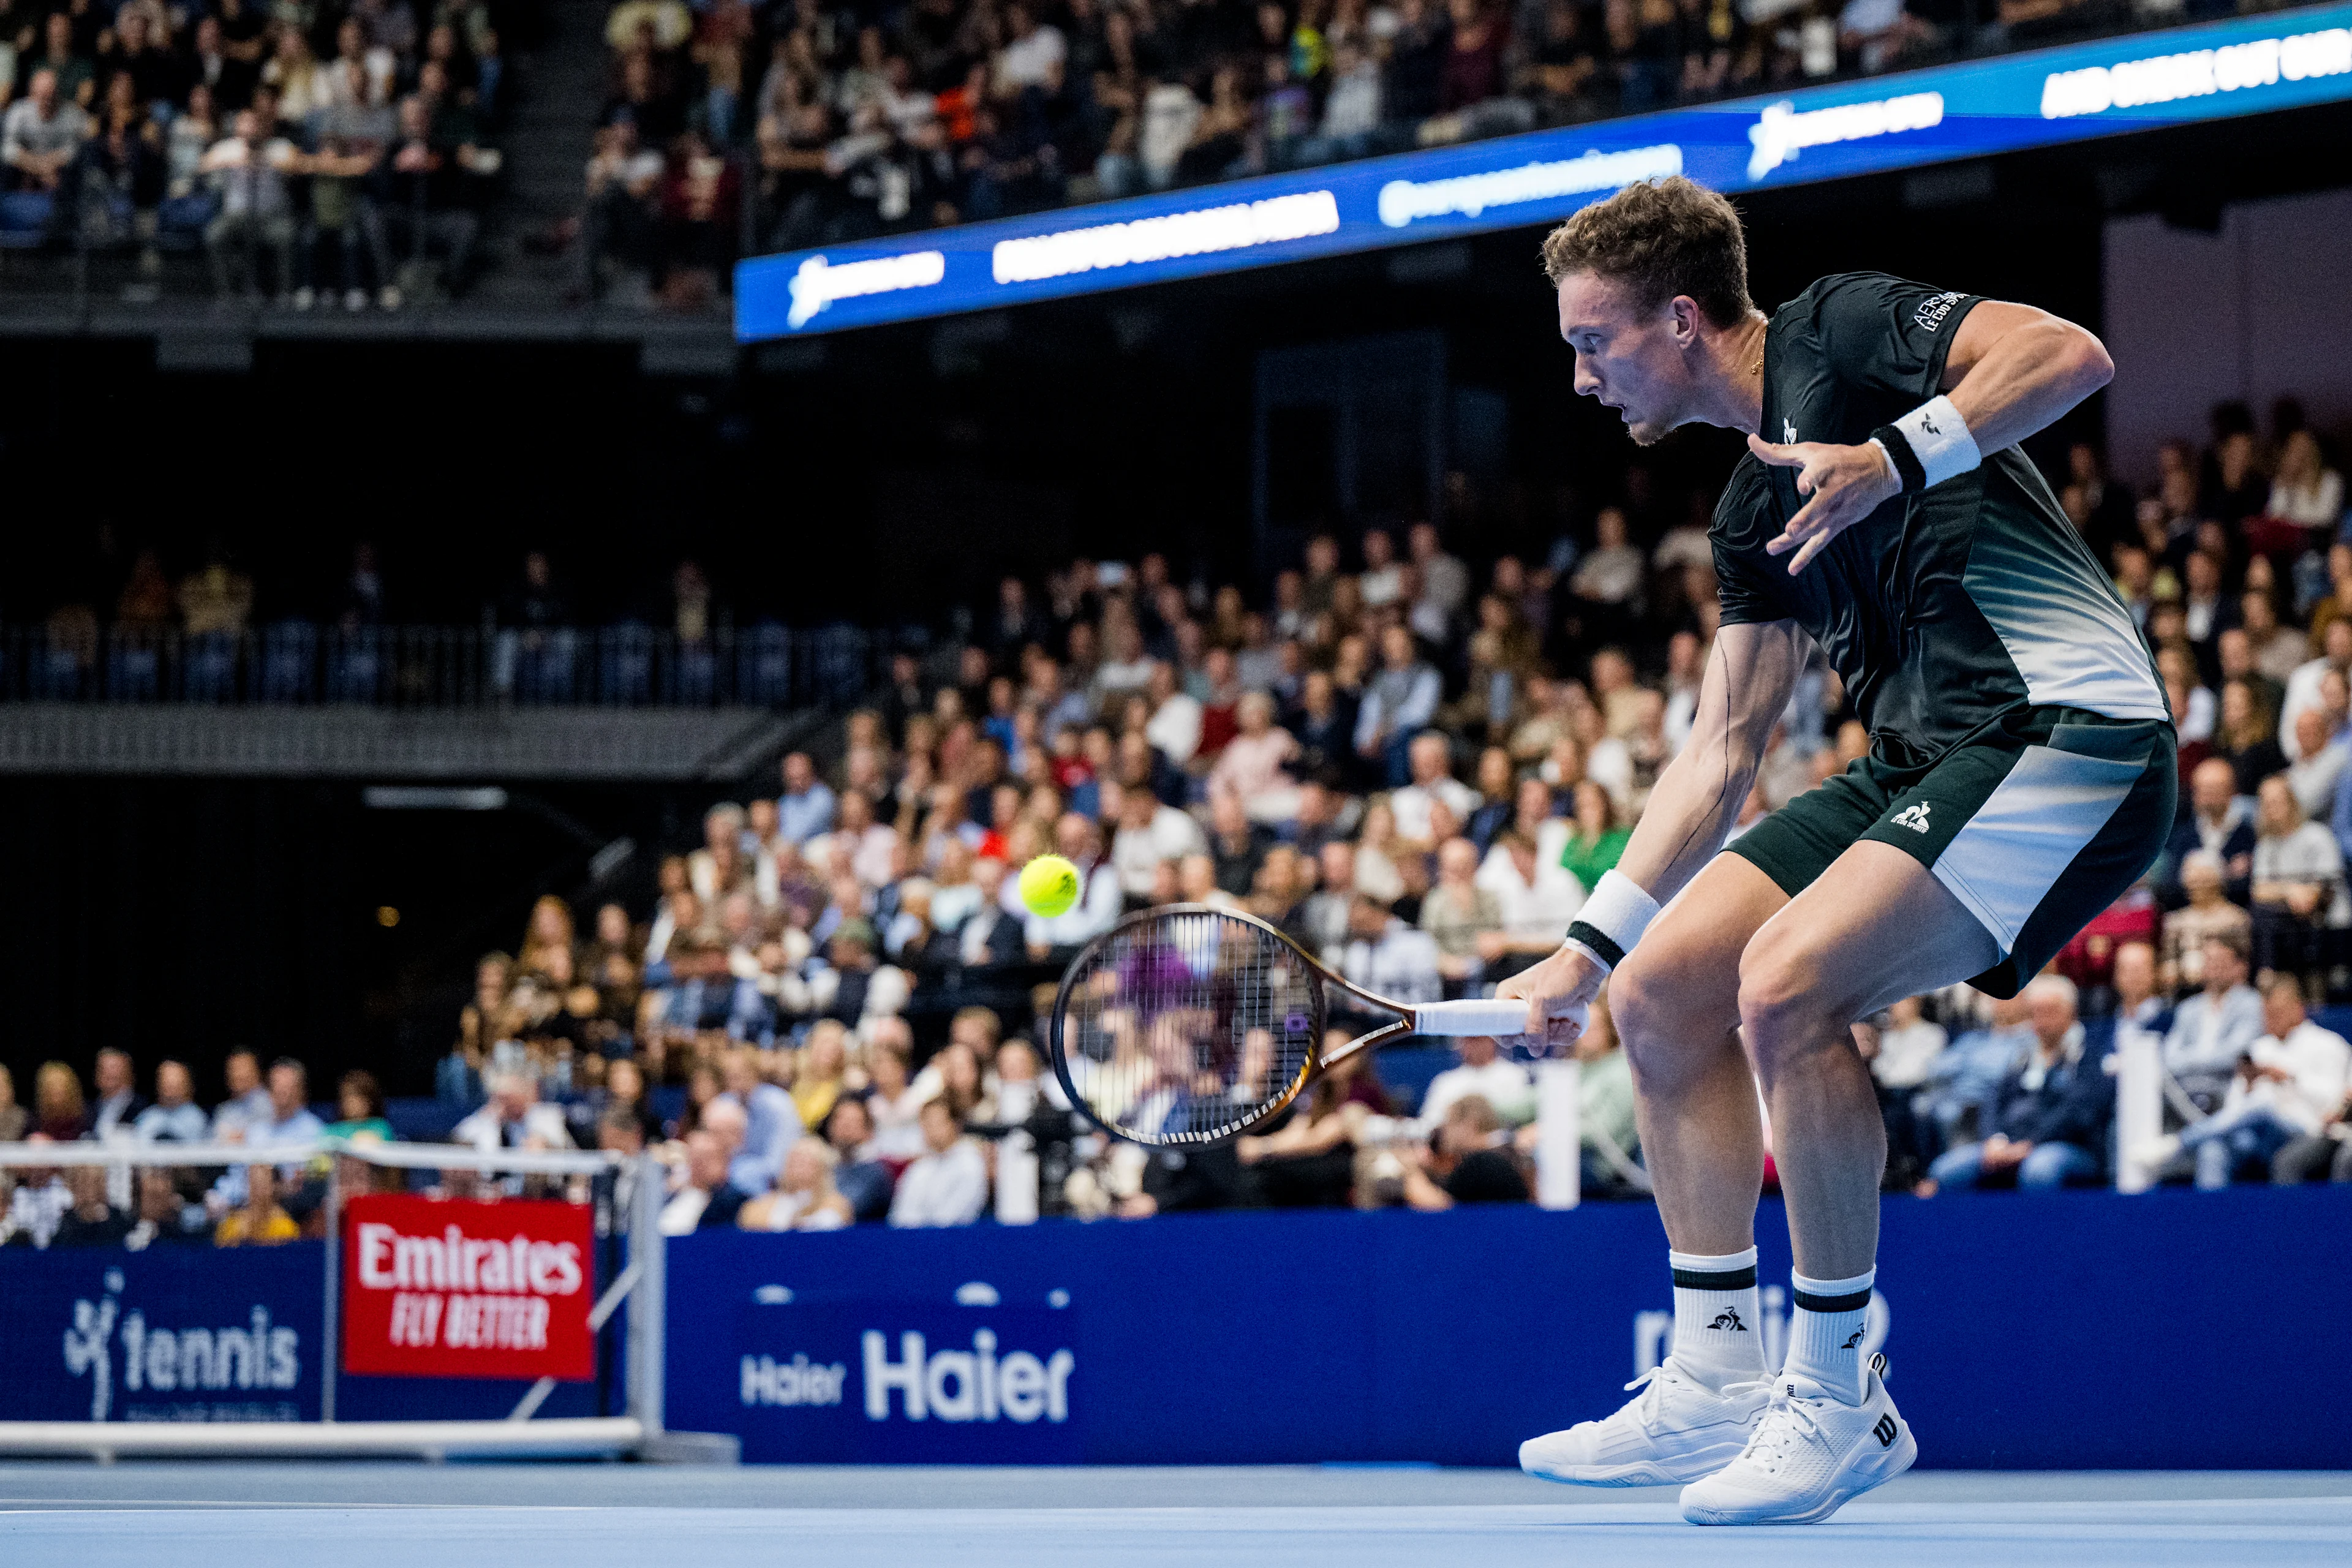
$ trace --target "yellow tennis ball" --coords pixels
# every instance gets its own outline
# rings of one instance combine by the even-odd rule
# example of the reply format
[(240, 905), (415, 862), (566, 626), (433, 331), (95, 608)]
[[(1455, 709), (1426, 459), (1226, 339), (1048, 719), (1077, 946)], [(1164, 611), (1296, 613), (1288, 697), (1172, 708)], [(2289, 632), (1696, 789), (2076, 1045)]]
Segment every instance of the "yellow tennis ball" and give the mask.
[(1078, 868), (1068, 859), (1057, 855), (1044, 855), (1029, 862), (1020, 873), (1018, 886), (1024, 904), (1035, 914), (1050, 919), (1066, 912), (1077, 900), (1080, 885)]

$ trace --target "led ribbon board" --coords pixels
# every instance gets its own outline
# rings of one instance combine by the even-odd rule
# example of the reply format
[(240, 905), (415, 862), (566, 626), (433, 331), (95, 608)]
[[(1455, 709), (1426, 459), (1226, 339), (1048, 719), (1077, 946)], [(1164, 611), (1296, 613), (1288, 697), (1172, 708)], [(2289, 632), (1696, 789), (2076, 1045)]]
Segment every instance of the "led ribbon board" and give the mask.
[(1601, 122), (746, 261), (736, 269), (736, 336), (746, 342), (974, 310), (1556, 220), (1636, 180), (1679, 173), (1727, 193), (1768, 188), (2352, 98), (2352, 4), (2240, 18), (1792, 92)]

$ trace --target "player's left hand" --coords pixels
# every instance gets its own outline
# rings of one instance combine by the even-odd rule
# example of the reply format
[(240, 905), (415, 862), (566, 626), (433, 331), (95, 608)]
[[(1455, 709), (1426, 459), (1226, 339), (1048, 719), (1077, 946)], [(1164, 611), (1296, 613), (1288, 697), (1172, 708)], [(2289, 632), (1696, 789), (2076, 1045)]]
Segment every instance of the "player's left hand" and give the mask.
[(1783, 533), (1765, 544), (1768, 553), (1777, 555), (1797, 552), (1788, 569), (1791, 576), (1802, 571), (1837, 534), (1901, 491), (1901, 481), (1876, 447), (1804, 442), (1775, 445), (1752, 434), (1748, 437), (1750, 451), (1768, 465), (1799, 469), (1796, 483), (1799, 493), (1811, 497), (1790, 521)]

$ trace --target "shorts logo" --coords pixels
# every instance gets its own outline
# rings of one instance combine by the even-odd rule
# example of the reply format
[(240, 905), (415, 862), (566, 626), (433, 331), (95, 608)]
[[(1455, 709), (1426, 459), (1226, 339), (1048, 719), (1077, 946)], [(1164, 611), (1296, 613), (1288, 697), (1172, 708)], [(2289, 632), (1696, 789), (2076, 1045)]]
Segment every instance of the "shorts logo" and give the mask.
[(1931, 333), (1936, 332), (1963, 295), (1958, 292), (1947, 292), (1933, 296), (1920, 303), (1914, 314), (1915, 324)]
[(1930, 831), (1928, 816), (1931, 803), (1922, 802), (1907, 807), (1891, 818), (1891, 825), (1905, 826), (1923, 835)]

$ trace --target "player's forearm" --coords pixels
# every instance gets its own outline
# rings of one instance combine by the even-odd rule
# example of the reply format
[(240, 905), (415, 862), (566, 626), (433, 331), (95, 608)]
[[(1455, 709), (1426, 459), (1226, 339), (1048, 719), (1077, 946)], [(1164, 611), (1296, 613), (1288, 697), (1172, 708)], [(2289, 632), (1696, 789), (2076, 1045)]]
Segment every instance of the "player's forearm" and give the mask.
[(1661, 905), (1669, 900), (1717, 852), (1752, 787), (1759, 759), (1744, 751), (1736, 752), (1725, 744), (1705, 744), (1689, 747), (1663, 772), (1616, 868)]
[(2004, 331), (1972, 365), (1947, 383), (1948, 394), (1979, 452), (1990, 455), (2049, 426), (2111, 380), (2115, 365), (2098, 339), (2085, 330), (2055, 318), (2042, 317)]

